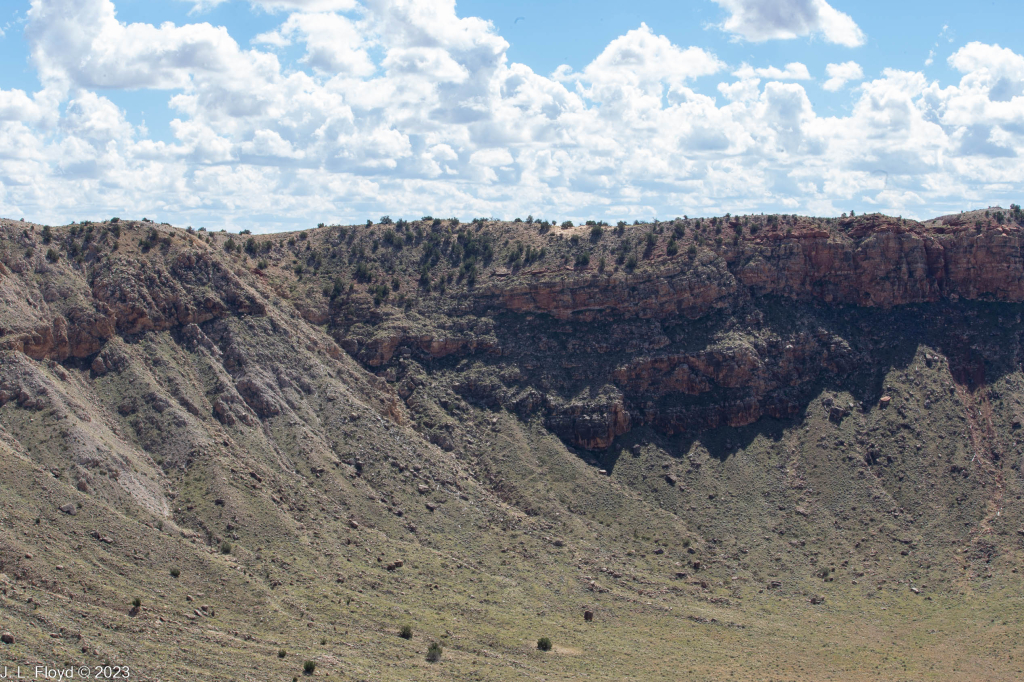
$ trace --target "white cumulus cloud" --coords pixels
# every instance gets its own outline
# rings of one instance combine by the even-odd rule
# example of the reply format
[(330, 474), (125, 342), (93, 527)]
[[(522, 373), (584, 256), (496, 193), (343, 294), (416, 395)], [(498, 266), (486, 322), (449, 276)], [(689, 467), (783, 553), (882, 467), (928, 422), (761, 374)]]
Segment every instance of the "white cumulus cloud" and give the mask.
[(807, 66), (799, 62), (788, 63), (783, 70), (773, 66), (759, 68), (755, 68), (745, 63), (736, 71), (732, 74), (742, 79), (755, 78), (763, 78), (773, 80), (809, 80), (811, 77)]
[(721, 25), (722, 29), (748, 41), (759, 42), (775, 39), (788, 39), (812, 35), (819, 35), (829, 42), (855, 48), (865, 43), (865, 37), (862, 31), (850, 16), (835, 9), (824, 0), (713, 0), (731, 14)]
[(823, 85), (826, 90), (834, 92), (839, 90), (849, 81), (862, 79), (864, 75), (862, 68), (858, 63), (851, 61), (840, 63), (829, 63), (826, 67), (826, 73), (829, 77)]
[[(566, 66), (548, 77), (508, 58), (509, 44), (487, 20), (458, 16), (454, 0), (366, 0), (358, 5), (339, 3), (344, 15), (312, 3), (291, 3), (275, 28), (242, 49), (229, 29), (200, 21), (183, 25), (120, 22), (111, 0), (33, 0), (26, 33), (42, 86), (36, 93), (0, 88), (0, 215), (29, 216), (48, 222), (112, 215), (145, 215), (182, 224), (249, 226), (257, 215), (267, 230), (382, 215), (535, 216), (564, 219), (625, 218), (774, 210), (824, 213), (872, 209), (922, 216), (1019, 199), (1012, 179), (1024, 175), (1024, 57), (1009, 48), (973, 42), (961, 47), (948, 59), (959, 78), (940, 83), (916, 71), (890, 70), (850, 91), (849, 113), (835, 116), (817, 111), (804, 86), (812, 71), (803, 63), (728, 68), (710, 49), (676, 44), (644, 24), (616, 38), (576, 73)], [(121, 89), (164, 90), (172, 118), (168, 139), (155, 139), (102, 92)], [(864, 78), (858, 63), (826, 65), (830, 90)], [(282, 63), (277, 48), (301, 45), (294, 60)], [(804, 27), (790, 33), (825, 32)]]

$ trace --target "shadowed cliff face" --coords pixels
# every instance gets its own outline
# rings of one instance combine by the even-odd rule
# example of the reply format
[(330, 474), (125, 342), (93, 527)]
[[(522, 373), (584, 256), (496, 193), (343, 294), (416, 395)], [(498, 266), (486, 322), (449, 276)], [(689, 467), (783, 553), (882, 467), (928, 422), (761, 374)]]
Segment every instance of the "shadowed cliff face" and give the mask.
[[(495, 224), (466, 227), (406, 227), (405, 250), (412, 272), (401, 272), (402, 251), (379, 246), (380, 229), (324, 228), (291, 250), (314, 265), (317, 278), (328, 283), (348, 266), (369, 263), (376, 272), (330, 292), (303, 287), (294, 306), (309, 323), (326, 325), (341, 348), (395, 385), (406, 399), (413, 392), (399, 361), (452, 362), (473, 357), (506, 373), (515, 365), (516, 383), (462, 381), (464, 393), (526, 413), (541, 413), (550, 429), (575, 446), (602, 450), (630, 429), (647, 424), (669, 433), (751, 424), (764, 416), (791, 418), (805, 409), (807, 393), (823, 382), (837, 382), (880, 365), (877, 339), (923, 315), (949, 334), (971, 335), (956, 301), (1021, 302), (1024, 298), (1024, 263), (1020, 225), (955, 217), (933, 226), (875, 215), (837, 221), (733, 219), (716, 224), (717, 238), (686, 221), (662, 224), (660, 233), (679, 243), (671, 256), (652, 230), (636, 268), (571, 263), (573, 251), (602, 249), (597, 240), (575, 242), (522, 225)], [(143, 249), (135, 255), (97, 254), (117, 241), (107, 229), (87, 241), (83, 230), (80, 261), (14, 258), (5, 271), (2, 346), (37, 359), (98, 358), (96, 369), (102, 372), (105, 360), (98, 354), (110, 338), (198, 325), (229, 315), (266, 315), (273, 284), (259, 268), (225, 262), (224, 255), (196, 236), (127, 225), (145, 236)], [(469, 257), (451, 255), (492, 246), (508, 233), (551, 245), (553, 253), (533, 263), (502, 268), (494, 258), (472, 261), (473, 279), (463, 278)], [(409, 277), (446, 249), (451, 270), (463, 258), (458, 279), (441, 292)], [(395, 307), (354, 289), (356, 284), (401, 289), (418, 293), (418, 305)], [(633, 234), (651, 229), (640, 225), (602, 238), (608, 255), (625, 254)], [(872, 319), (866, 331), (851, 323), (869, 309), (891, 310), (934, 303), (938, 314), (921, 308)], [(765, 304), (795, 311), (766, 323)], [(8, 227), (10, 244), (32, 239)], [(935, 347), (972, 344), (932, 338)], [(303, 277), (295, 270), (283, 273), (295, 286)], [(259, 393), (247, 383), (241, 395)], [(217, 414), (231, 413), (221, 400)], [(564, 245), (569, 256), (554, 255)]]
[[(1024, 301), (1024, 263), (1021, 256), (1022, 231), (1016, 223), (985, 226), (970, 224), (931, 226), (879, 216), (866, 216), (823, 226), (775, 224), (753, 231), (733, 221), (743, 235), (669, 256), (655, 246), (636, 270), (589, 267), (525, 266), (517, 272), (497, 270), (485, 281), (438, 304), (443, 327), (419, 335), (411, 330), (417, 324), (405, 315), (381, 316), (373, 327), (336, 315), (331, 327), (342, 345), (370, 368), (395, 367), (396, 352), (428, 361), (473, 357), (497, 367), (515, 366), (522, 375), (517, 384), (464, 382), (466, 394), (522, 412), (543, 413), (547, 425), (569, 443), (589, 449), (604, 449), (632, 428), (649, 424), (668, 434), (750, 424), (765, 416), (787, 418), (799, 415), (822, 382), (844, 385), (852, 374), (869, 375), (886, 365), (881, 337), (905, 340), (931, 327), (935, 347), (971, 345), (952, 336), (974, 334), (956, 301)], [(766, 323), (765, 306), (792, 310)], [(867, 402), (878, 399), (878, 386), (860, 391)]]

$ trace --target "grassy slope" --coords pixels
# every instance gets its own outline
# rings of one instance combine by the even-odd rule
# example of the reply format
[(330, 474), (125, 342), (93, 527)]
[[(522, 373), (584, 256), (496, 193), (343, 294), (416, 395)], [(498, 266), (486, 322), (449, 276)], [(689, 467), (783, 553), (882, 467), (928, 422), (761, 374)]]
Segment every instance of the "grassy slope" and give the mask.
[[(1021, 654), (1019, 432), (1010, 426), (1020, 407), (1022, 378), (1011, 351), (986, 358), (991, 384), (971, 390), (955, 380), (944, 358), (928, 368), (924, 356), (942, 349), (911, 337), (864, 373), (895, 397), (890, 409), (855, 410), (839, 424), (829, 421), (822, 397), (844, 404), (864, 397), (857, 380), (815, 386), (803, 418), (675, 437), (637, 428), (598, 458), (568, 450), (539, 420), (451, 397), (451, 385), (466, 368), (458, 359), (424, 368), (422, 394), (435, 419), (450, 420), (457, 447), (445, 453), (410, 428), (420, 417), (400, 409), (387, 417), (388, 388), (347, 357), (331, 357), (327, 332), (296, 317), (288, 300), (276, 299), (268, 317), (230, 317), (202, 325), (219, 353), (188, 343), (174, 330), (112, 341), (129, 360), (124, 370), (95, 377), (86, 364), (37, 362), (5, 351), (3, 373), (43, 398), (37, 410), (9, 402), (0, 409), (0, 491), (3, 606), (0, 627), (17, 635), (17, 643), (3, 648), (6, 663), (129, 664), (145, 679), (292, 679), (306, 660), (317, 660), (317, 677), (343, 680), (412, 679), (1019, 679)], [(228, 426), (211, 417), (213, 400), (241, 375), (273, 379), (281, 413)], [(1014, 338), (1018, 332), (994, 317), (1012, 318), (1020, 306), (968, 307), (971, 323)], [(302, 292), (311, 284), (272, 270), (268, 286)], [(446, 647), (440, 664), (423, 660), (431, 640)], [(506, 372), (514, 359), (480, 364), (484, 374)], [(863, 466), (863, 454), (870, 441), (881, 464)], [(541, 635), (554, 639), (553, 653), (535, 650)], [(411, 642), (396, 636), (404, 623), (415, 629)], [(81, 505), (74, 517), (58, 511), (66, 503)], [(141, 613), (128, 615), (134, 597), (142, 598)], [(583, 609), (595, 611), (594, 623), (583, 622)], [(358, 457), (362, 472), (344, 462)]]

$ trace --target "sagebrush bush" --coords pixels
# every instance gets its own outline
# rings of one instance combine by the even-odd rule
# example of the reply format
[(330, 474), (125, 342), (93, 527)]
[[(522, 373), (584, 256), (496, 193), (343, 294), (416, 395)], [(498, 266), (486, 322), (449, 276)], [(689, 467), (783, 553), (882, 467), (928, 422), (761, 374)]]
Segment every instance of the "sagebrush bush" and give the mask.
[(303, 665), (303, 673), (306, 675), (312, 675), (316, 668), (316, 663), (311, 660), (306, 660)]
[(543, 651), (550, 651), (552, 647), (551, 639), (547, 637), (540, 637), (537, 643), (538, 650)]
[(428, 648), (426, 659), (429, 662), (437, 662), (442, 658), (443, 649), (440, 644), (436, 642), (432, 642)]
[(399, 636), (404, 639), (410, 640), (413, 636), (413, 632), (411, 626), (405, 625), (401, 627), (399, 632)]

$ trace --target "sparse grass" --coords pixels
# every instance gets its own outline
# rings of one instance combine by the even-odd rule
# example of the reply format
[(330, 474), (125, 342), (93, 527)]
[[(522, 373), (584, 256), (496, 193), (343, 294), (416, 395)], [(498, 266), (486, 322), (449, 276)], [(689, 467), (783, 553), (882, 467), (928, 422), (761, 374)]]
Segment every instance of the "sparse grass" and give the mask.
[[(52, 365), (5, 355), (20, 386), (39, 380), (54, 403), (32, 410), (12, 399), (0, 408), (4, 541), (13, 547), (5, 619), (27, 654), (48, 661), (57, 647), (38, 622), (73, 623), (86, 643), (111, 656), (142, 655), (160, 679), (188, 679), (201, 669), (212, 678), (236, 679), (256, 663), (273, 679), (292, 679), (300, 660), (317, 656), (316, 677), (358, 673), (363, 679), (518, 679), (540, 632), (557, 636), (542, 664), (547, 679), (1018, 680), (1024, 617), (1017, 581), (1024, 558), (1015, 535), (1024, 520), (1014, 493), (1022, 430), (1012, 428), (1024, 380), (1015, 359), (1020, 305), (957, 303), (868, 311), (762, 297), (697, 318), (550, 320), (541, 315), (442, 317), (445, 300), (416, 289), (421, 242), (365, 254), (379, 281), (420, 295), (416, 316), (386, 307), (370, 312), (368, 286), (350, 287), (349, 242), (330, 237), (338, 255), (300, 283), (283, 267), (260, 277), (270, 315), (226, 314), (199, 326), (224, 355), (184, 346), (178, 328), (109, 340), (102, 357), (125, 353), (128, 367), (93, 377), (90, 358)], [(757, 373), (788, 366), (786, 395), (801, 408), (797, 415), (671, 435), (637, 421), (605, 451), (568, 450), (549, 428), (563, 398), (602, 405), (593, 384), (631, 391), (613, 372), (648, 353), (625, 349), (626, 337), (659, 358), (727, 356), (734, 378), (755, 348)], [(137, 514), (112, 473), (125, 464), (103, 450), (123, 439), (133, 446), (113, 448), (136, 476), (172, 491), (173, 533), (151, 528), (152, 511)], [(508, 272), (503, 280), (480, 266), (481, 291), (513, 278), (575, 278), (568, 241), (521, 224), (523, 250), (549, 248), (532, 274)], [(238, 401), (232, 425), (216, 420), (211, 403), (254, 370), (283, 412), (258, 420)], [(716, 386), (712, 367), (694, 364), (691, 373), (652, 369), (643, 380), (712, 381), (713, 390), (652, 400), (651, 415), (666, 406), (707, 409), (746, 390)], [(77, 447), (96, 441), (87, 492), (77, 489), (58, 435), (73, 424)], [(432, 669), (394, 632), (398, 619), (416, 622), (417, 642), (440, 636), (450, 655)], [(952, 338), (982, 354), (984, 385), (957, 380)], [(606, 232), (592, 253), (618, 258), (620, 237), (641, 248), (648, 225)], [(146, 613), (127, 628), (100, 627), (123, 618), (126, 595), (146, 594)], [(234, 558), (221, 560), (203, 538), (228, 531), (240, 534)], [(328, 309), (328, 333), (273, 296)], [(820, 348), (839, 368), (805, 382)], [(431, 271), (436, 282), (458, 271), (445, 252)], [(125, 258), (137, 257), (139, 230), (126, 223)], [(711, 277), (709, 240), (691, 267)], [(334, 359), (324, 350), (354, 338), (358, 342)], [(831, 422), (825, 398), (851, 412)], [(85, 502), (74, 516), (54, 511), (73, 499)], [(451, 281), (452, 300), (468, 306), (464, 288)], [(433, 358), (427, 349), (441, 338), (449, 355)], [(887, 410), (876, 409), (882, 387), (895, 401)], [(304, 243), (328, 253), (320, 234), (311, 233)], [(392, 351), (393, 360), (372, 365), (379, 347)], [(61, 265), (32, 277), (65, 277)], [(595, 610), (595, 622), (584, 625), (580, 607)], [(407, 561), (397, 572), (383, 567), (397, 556)], [(282, 645), (294, 648), (286, 661), (272, 655)], [(165, 257), (175, 260), (183, 247), (175, 240)], [(657, 267), (658, 252), (633, 281)], [(377, 398), (393, 396), (396, 417)], [(230, 267), (244, 283), (255, 275)], [(206, 605), (217, 620), (194, 614)], [(926, 366), (925, 351), (944, 358)], [(52, 239), (64, 249), (64, 227)]]

